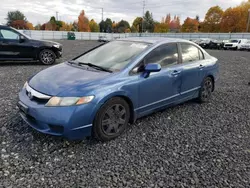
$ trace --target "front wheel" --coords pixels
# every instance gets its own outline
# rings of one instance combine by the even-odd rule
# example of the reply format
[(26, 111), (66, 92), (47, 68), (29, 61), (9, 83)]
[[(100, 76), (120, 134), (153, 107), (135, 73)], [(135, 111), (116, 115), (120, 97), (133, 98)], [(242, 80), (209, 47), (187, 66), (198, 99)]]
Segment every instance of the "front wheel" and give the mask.
[(107, 101), (100, 109), (97, 113), (97, 114), (94, 121), (93, 130), (94, 137), (98, 140), (103, 141), (108, 141), (113, 139), (121, 135), (125, 130), (128, 124), (130, 117), (130, 111), (128, 103), (126, 101), (119, 97), (115, 97)]
[(210, 100), (214, 86), (214, 85), (213, 81), (211, 77), (206, 77), (208, 78), (205, 78), (202, 84), (199, 94), (198, 101), (202, 103), (207, 102)]
[(46, 49), (42, 50), (39, 54), (39, 60), (42, 64), (46, 65), (50, 65), (54, 63), (55, 63), (56, 59), (56, 55), (55, 54), (52, 50), (48, 49)]

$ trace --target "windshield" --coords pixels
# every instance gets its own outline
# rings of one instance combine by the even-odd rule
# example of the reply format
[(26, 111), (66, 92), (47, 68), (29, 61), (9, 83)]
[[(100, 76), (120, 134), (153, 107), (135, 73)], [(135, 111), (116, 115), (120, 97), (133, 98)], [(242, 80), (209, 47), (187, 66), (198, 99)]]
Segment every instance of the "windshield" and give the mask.
[(231, 40), (228, 42), (233, 43), (238, 43), (238, 40)]
[(115, 70), (120, 70), (124, 68), (125, 66), (129, 64), (131, 59), (136, 56), (140, 53), (147, 47), (150, 45), (147, 43), (138, 42), (126, 41), (112, 41), (102, 46), (97, 48), (90, 52), (76, 59), (76, 61), (82, 62), (85, 63), (89, 63), (106, 68), (106, 69)]

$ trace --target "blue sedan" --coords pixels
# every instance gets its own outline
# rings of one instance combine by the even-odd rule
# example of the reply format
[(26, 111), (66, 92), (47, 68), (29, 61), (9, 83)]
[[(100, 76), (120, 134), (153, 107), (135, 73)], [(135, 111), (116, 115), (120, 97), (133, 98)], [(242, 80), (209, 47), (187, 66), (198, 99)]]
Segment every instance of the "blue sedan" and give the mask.
[(106, 141), (116, 138), (124, 132), (129, 123), (133, 123), (136, 119), (167, 107), (181, 103), (192, 99), (196, 99), (201, 102), (206, 102), (210, 99), (218, 77), (218, 60), (210, 55), (200, 47), (194, 43), (186, 40), (165, 38), (141, 38), (129, 38), (116, 40), (99, 46), (73, 59), (46, 69), (29, 78), (20, 92), (18, 106), (20, 110), (20, 114), (24, 121), (32, 127), (40, 132), (52, 135), (64, 136), (69, 139), (82, 139), (87, 136), (94, 136), (97, 140)]

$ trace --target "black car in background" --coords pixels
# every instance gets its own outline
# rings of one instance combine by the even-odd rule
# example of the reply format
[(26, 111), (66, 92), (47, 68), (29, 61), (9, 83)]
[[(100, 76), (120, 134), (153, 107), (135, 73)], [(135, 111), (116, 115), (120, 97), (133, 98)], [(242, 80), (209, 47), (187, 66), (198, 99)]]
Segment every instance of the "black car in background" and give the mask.
[(219, 50), (223, 49), (224, 43), (223, 41), (212, 39), (204, 39), (206, 40), (201, 40), (199, 43), (200, 46), (205, 49), (215, 49)]
[(0, 61), (39, 61), (45, 65), (49, 65), (53, 64), (56, 60), (62, 56), (62, 45), (59, 43), (54, 42), (50, 41), (38, 40), (33, 39), (26, 35), (11, 27), (0, 25)]

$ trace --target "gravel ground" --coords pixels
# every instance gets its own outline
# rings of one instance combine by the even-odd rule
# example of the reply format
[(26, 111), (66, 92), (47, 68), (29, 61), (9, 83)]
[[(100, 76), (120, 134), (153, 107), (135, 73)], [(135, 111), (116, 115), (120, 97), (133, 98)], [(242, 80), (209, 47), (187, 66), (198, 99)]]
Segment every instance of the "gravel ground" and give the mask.
[[(117, 139), (106, 143), (102, 143), (86, 139), (80, 142), (70, 142), (62, 138), (44, 135), (34, 131), (25, 124), (18, 115), (16, 106), (17, 94), (29, 76), (47, 67), (46, 66), (33, 64), (0, 64), (0, 103), (1, 107), (0, 116), (0, 152), (1, 156), (0, 165), (0, 187), (129, 187), (250, 187), (250, 84), (250, 53), (233, 51), (208, 51), (220, 60), (220, 81), (210, 103), (201, 105), (194, 102), (189, 102), (146, 117), (138, 120), (129, 127), (128, 131)], [(62, 60), (69, 59), (94, 46), (98, 42), (76, 41), (61, 41), (64, 45), (64, 56)]]

